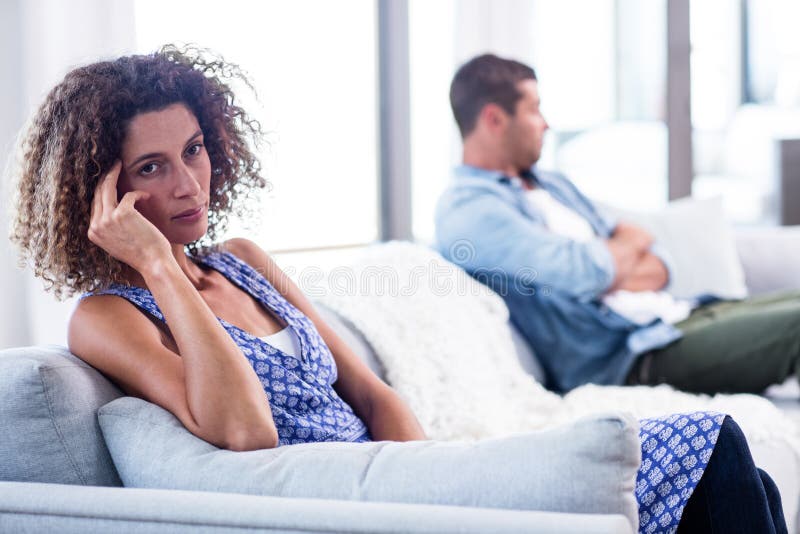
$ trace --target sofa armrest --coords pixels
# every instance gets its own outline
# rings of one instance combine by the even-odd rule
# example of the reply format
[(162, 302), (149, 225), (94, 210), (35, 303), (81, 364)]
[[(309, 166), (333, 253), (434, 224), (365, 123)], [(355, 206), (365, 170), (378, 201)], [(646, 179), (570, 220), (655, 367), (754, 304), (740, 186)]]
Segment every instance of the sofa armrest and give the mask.
[(790, 289), (800, 289), (800, 226), (786, 226), (784, 227), (770, 227), (740, 228), (736, 230), (736, 240), (737, 250), (743, 266), (747, 286), (750, 294), (754, 295)]
[(366, 532), (382, 533), (407, 532), (411, 533), (432, 532), (499, 532), (631, 533), (630, 522), (622, 515), (574, 514), (444, 506), (357, 502), (317, 499), (296, 499), (224, 493), (63, 485), (34, 483), (0, 482), (0, 531), (7, 532), (163, 532), (211, 533), (257, 529), (264, 532)]

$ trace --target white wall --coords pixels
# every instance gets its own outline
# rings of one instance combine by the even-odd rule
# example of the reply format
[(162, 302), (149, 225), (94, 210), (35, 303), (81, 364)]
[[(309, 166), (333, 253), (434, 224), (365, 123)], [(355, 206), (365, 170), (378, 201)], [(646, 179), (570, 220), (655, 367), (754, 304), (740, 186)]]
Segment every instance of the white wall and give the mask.
[[(21, 0), (8, 0), (0, 3), (0, 70), (3, 74), (3, 82), (0, 86), (0, 155), (0, 162), (4, 168), (6, 163), (5, 154), (9, 153), (16, 133), (23, 121), (22, 105), (23, 93), (21, 82), (24, 78), (23, 64), (19, 49), (21, 45)], [(26, 319), (27, 315), (27, 300), (25, 296), (25, 280), (22, 271), (16, 267), (16, 256), (7, 238), (9, 227), (9, 189), (4, 181), (0, 190), (1, 199), (0, 206), (0, 348), (24, 344), (29, 341), (29, 331)]]
[[(132, 0), (73, 0), (69, 2), (58, 0), (3, 0), (0, 4), (0, 70), (3, 74), (3, 82), (0, 86), (0, 165), (7, 167), (15, 137), (26, 119), (38, 106), (49, 89), (59, 81), (68, 70), (80, 64), (133, 51), (135, 47), (134, 21)], [(41, 283), (29, 273), (16, 268), (16, 252), (7, 240), (11, 190), (7, 177), (3, 183), (0, 209), (0, 348), (28, 344), (65, 343), (65, 326), (74, 301), (60, 303), (43, 290)]]

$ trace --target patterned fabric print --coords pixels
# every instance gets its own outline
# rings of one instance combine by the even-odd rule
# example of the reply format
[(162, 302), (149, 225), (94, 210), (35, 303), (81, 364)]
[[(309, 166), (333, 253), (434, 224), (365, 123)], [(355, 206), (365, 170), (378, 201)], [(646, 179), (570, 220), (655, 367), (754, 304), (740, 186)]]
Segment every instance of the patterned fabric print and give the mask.
[(635, 493), (639, 506), (640, 534), (675, 533), (684, 508), (701, 478), (713, 452), (725, 414), (698, 412), (689, 414), (677, 414), (641, 420), (639, 433), (642, 450), (642, 461), (637, 477)]
[[(288, 355), (258, 338), (222, 319), (218, 319), (253, 367), (266, 392), (278, 432), (281, 445), (327, 441), (367, 441), (371, 439), (366, 426), (334, 390), (332, 384), (337, 380), (337, 369), (332, 355), (311, 321), (279, 293), (267, 280), (248, 265), (229, 253), (212, 253), (194, 260), (216, 270), (283, 320), (292, 328), (300, 340), (301, 354), (299, 358)], [(144, 288), (114, 284), (108, 288), (91, 294), (113, 294), (123, 297), (160, 320), (166, 321), (152, 294)]]

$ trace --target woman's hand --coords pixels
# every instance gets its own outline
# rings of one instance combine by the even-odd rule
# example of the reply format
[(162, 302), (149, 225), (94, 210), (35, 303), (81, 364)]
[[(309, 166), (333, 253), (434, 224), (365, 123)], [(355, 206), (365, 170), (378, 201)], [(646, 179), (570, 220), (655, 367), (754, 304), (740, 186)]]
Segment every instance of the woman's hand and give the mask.
[(149, 193), (141, 191), (132, 191), (125, 194), (121, 200), (117, 202), (117, 183), (121, 168), (121, 161), (117, 160), (112, 168), (98, 183), (94, 192), (88, 236), (91, 242), (103, 249), (116, 259), (127, 264), (141, 273), (143, 269), (159, 258), (171, 257), (170, 243), (156, 227), (134, 208), (136, 202), (149, 197)]

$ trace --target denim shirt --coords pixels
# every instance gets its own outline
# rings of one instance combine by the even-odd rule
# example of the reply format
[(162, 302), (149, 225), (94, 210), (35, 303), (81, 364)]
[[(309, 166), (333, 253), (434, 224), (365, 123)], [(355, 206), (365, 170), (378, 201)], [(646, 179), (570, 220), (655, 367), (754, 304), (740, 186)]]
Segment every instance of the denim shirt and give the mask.
[[(443, 256), (501, 295), (509, 308), (512, 321), (531, 345), (545, 371), (548, 387), (557, 391), (567, 391), (584, 383), (622, 384), (637, 356), (681, 338), (680, 330), (659, 320), (646, 325), (638, 325), (616, 313), (600, 301), (615, 279), (615, 263), (604, 241), (612, 234), (616, 221), (603, 214), (563, 175), (531, 169), (531, 178), (555, 198), (587, 220), (597, 235), (596, 239), (582, 243), (549, 231), (542, 215), (530, 206), (520, 178), (507, 178), (498, 172), (463, 165), (455, 168), (453, 180), (438, 201), (436, 212), (436, 247)], [(662, 259), (669, 270), (671, 262), (665, 252), (654, 245), (652, 251)]]

